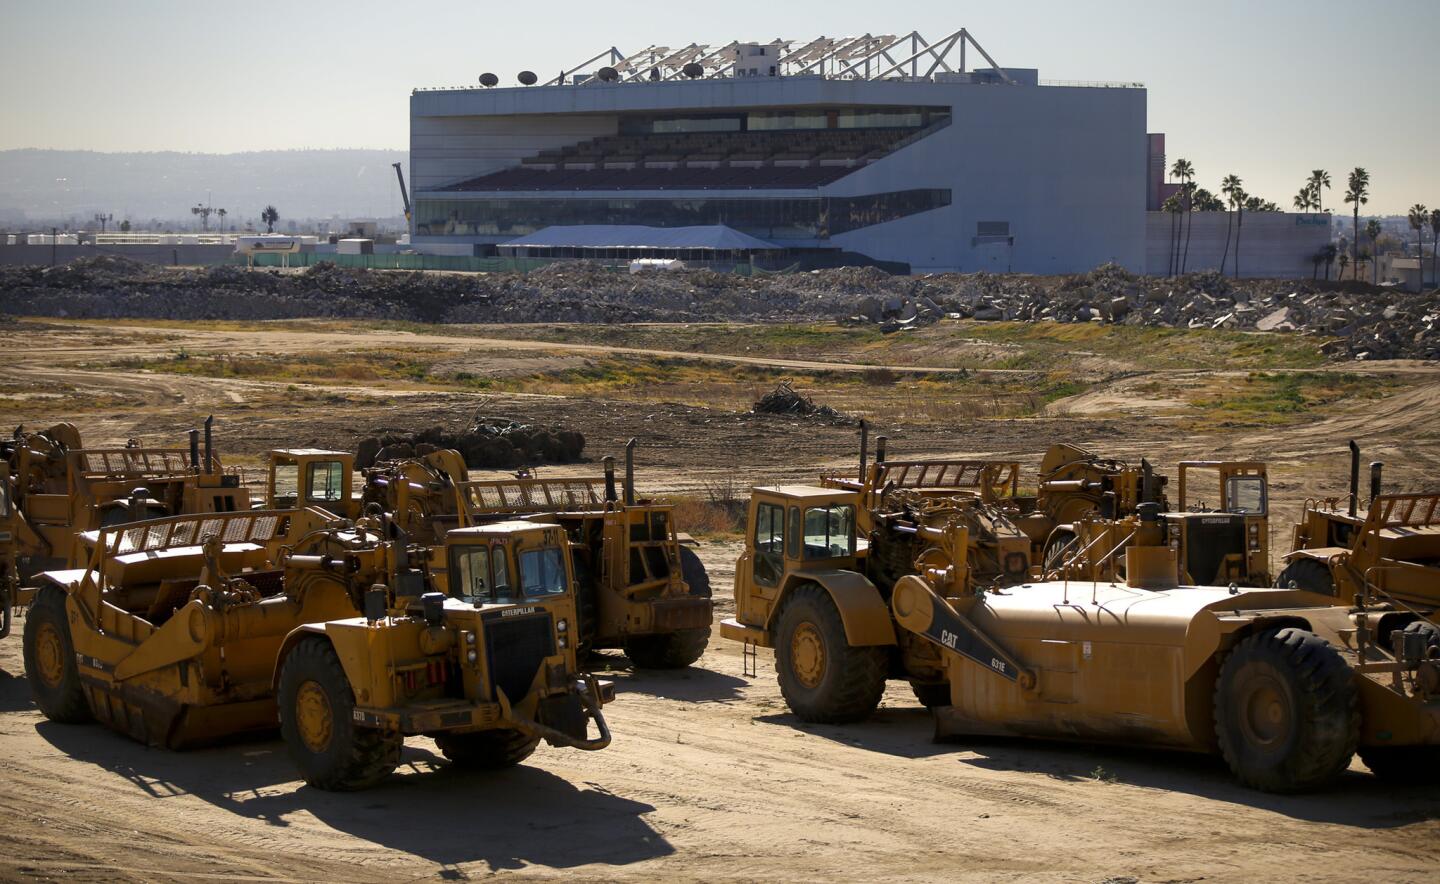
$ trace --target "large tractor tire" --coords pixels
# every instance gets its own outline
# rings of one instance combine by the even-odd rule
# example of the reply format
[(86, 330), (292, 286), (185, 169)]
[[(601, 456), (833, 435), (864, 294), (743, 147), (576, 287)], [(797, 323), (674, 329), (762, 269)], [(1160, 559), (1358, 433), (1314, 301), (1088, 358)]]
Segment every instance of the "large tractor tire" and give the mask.
[(1282, 570), (1276, 580), (1276, 588), (1287, 589), (1292, 588), (1332, 596), (1336, 594), (1335, 582), (1330, 570), (1325, 564), (1315, 559), (1302, 557), (1292, 561)]
[(576, 657), (580, 665), (584, 665), (590, 658), (595, 650), (595, 639), (598, 627), (598, 607), (596, 595), (597, 590), (588, 561), (580, 557), (576, 557), (573, 562), (576, 581)]
[(36, 704), (49, 720), (65, 723), (81, 723), (91, 720), (92, 714), (81, 683), (65, 607), (65, 593), (55, 586), (43, 586), (39, 590), (26, 618), (23, 639), (24, 666)]
[(1240, 783), (1267, 792), (1287, 793), (1312, 789), (1326, 784), (1346, 769), (1357, 748), (1360, 718), (1353, 672), (1336, 650), (1318, 635), (1298, 628), (1284, 628), (1255, 634), (1242, 640), (1224, 661), (1216, 687), (1214, 707), (1216, 731), (1222, 755)]
[(7, 575), (0, 568), (0, 638), (5, 638), (10, 634), (13, 622), (13, 595)]
[(1069, 531), (1056, 531), (1051, 534), (1045, 546), (1042, 558), (1043, 568), (1047, 573), (1056, 570), (1063, 566), (1076, 549), (1078, 539), (1076, 535)]
[(496, 729), (469, 733), (445, 734), (436, 737), (437, 746), (445, 757), (459, 767), (477, 770), (496, 770), (514, 766), (524, 761), (534, 752), (540, 739), (512, 729)]
[(708, 629), (695, 628), (664, 634), (629, 636), (624, 640), (624, 651), (636, 667), (644, 669), (677, 669), (687, 667), (699, 660), (708, 644), (710, 633)]
[[(710, 637), (710, 628), (694, 628), (658, 635), (633, 636), (625, 640), (624, 649), (634, 666), (646, 669), (675, 669), (687, 667), (699, 660), (708, 644)], [(708, 574), (698, 555), (692, 549), (682, 546), (680, 550), (682, 577), (691, 596), (712, 599), (712, 590)]]
[(780, 614), (776, 646), (776, 668), (781, 691), (791, 710), (803, 721), (815, 723), (845, 723), (863, 720), (876, 709), (884, 690), (887, 673), (887, 647), (854, 647), (849, 645), (840, 614), (829, 594), (817, 584), (809, 583), (794, 587)]
[(279, 683), (278, 702), (281, 732), (290, 754), (308, 785), (331, 791), (352, 791), (374, 786), (389, 776), (399, 764), (403, 735), (355, 725), (353, 717), (355, 696), (335, 651), (328, 641), (318, 636), (301, 639), (283, 662)]
[(679, 552), (682, 574), (682, 578), (686, 584), (690, 595), (706, 598), (712, 598), (712, 588), (708, 573), (698, 554), (692, 549), (686, 546), (681, 546)]
[(950, 683), (933, 683), (911, 682), (911, 688), (917, 700), (927, 708), (951, 705)]

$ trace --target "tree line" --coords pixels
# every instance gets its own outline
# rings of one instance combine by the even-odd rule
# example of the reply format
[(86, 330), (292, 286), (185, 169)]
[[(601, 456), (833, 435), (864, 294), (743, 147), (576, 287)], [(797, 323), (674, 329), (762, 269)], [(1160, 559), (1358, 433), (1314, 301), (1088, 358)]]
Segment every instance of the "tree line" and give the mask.
[[(1222, 275), (1231, 259), (1232, 230), (1234, 247), (1234, 275), (1238, 278), (1242, 228), (1245, 212), (1280, 212), (1278, 204), (1246, 192), (1241, 178), (1233, 173), (1225, 176), (1220, 185), (1221, 198), (1196, 183), (1193, 163), (1181, 157), (1172, 165), (1169, 175), (1180, 182), (1180, 189), (1163, 202), (1162, 209), (1171, 214), (1170, 259), (1169, 274), (1173, 276), (1187, 271), (1193, 213), (1227, 211), (1226, 244), (1220, 267)], [(1370, 178), (1366, 168), (1357, 167), (1349, 173), (1343, 201), (1351, 206), (1353, 236), (1347, 246), (1342, 236), (1340, 245), (1328, 244), (1312, 257), (1317, 276), (1323, 264), (1328, 279), (1331, 266), (1338, 261), (1342, 279), (1347, 268), (1353, 268), (1351, 279), (1357, 279), (1365, 262), (1372, 265), (1372, 282), (1378, 282), (1379, 243), (1385, 232), (1379, 221), (1371, 218), (1364, 229), (1371, 248), (1361, 249), (1360, 208), (1368, 202)], [(1428, 227), (1432, 235), (1431, 280), (1435, 285), (1440, 247), (1440, 207), (1429, 211), (1424, 204), (1417, 203), (1409, 209), (1408, 222), (1417, 235), (1420, 284), (1424, 287), (1423, 235)], [(1292, 202), (1295, 209), (1301, 212), (1324, 212), (1324, 193), (1332, 187), (1331, 173), (1321, 168), (1311, 172)]]

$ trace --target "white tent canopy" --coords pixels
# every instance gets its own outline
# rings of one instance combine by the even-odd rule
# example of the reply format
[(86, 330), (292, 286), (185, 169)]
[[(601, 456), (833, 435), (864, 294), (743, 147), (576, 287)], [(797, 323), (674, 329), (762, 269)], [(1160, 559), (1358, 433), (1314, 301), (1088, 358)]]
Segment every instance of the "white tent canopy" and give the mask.
[(546, 227), (531, 234), (498, 244), (501, 249), (524, 248), (631, 249), (660, 250), (766, 251), (779, 250), (785, 248), (722, 225), (675, 227), (655, 227), (635, 225), (558, 225)]

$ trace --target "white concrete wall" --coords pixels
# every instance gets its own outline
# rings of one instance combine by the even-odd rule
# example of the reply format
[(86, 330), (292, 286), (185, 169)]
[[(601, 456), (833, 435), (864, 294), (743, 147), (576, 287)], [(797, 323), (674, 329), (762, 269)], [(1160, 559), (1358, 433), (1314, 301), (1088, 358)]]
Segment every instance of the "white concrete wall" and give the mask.
[[(1145, 240), (1146, 156), (1146, 92), (1142, 89), (1018, 86), (888, 81), (838, 81), (813, 76), (769, 79), (415, 92), (411, 101), (411, 163), (416, 195), (515, 163), (539, 150), (617, 131), (616, 113), (846, 105), (950, 106), (951, 125), (819, 191), (820, 195), (847, 196), (925, 188), (950, 189), (952, 206), (834, 236), (828, 243), (879, 259), (908, 262), (914, 269), (1006, 270), (1041, 273), (1078, 272), (1112, 261), (1139, 273), (1146, 268)], [(1014, 247), (973, 242), (979, 221), (1009, 221)], [(780, 196), (766, 191), (707, 191), (705, 196)], [(558, 198), (559, 193), (504, 195)]]
[[(1245, 212), (1240, 224), (1239, 241), (1239, 273), (1241, 277), (1264, 278), (1308, 278), (1315, 272), (1311, 257), (1330, 241), (1328, 215), (1313, 213), (1263, 213)], [(1223, 256), (1227, 275), (1235, 272), (1236, 238), (1235, 215), (1223, 212), (1195, 212), (1185, 221), (1189, 242), (1185, 271), (1219, 270)], [(1145, 272), (1151, 275), (1165, 275), (1170, 264), (1173, 216), (1166, 212), (1148, 212), (1146, 216), (1146, 249)], [(1180, 250), (1185, 250), (1185, 235), (1181, 235)], [(1227, 234), (1229, 238), (1229, 255), (1225, 258)]]
[[(1078, 272), (1112, 261), (1138, 273), (1144, 269), (1144, 210), (1146, 195), (1145, 91), (1125, 89), (1038, 87), (962, 87), (953, 97), (951, 125), (821, 190), (824, 195), (853, 195), (923, 187), (948, 187), (953, 191), (951, 207), (837, 236), (832, 241), (877, 258), (910, 262), (915, 269), (992, 270), (1048, 274)], [(1014, 245), (975, 242), (978, 221), (1008, 221)]]

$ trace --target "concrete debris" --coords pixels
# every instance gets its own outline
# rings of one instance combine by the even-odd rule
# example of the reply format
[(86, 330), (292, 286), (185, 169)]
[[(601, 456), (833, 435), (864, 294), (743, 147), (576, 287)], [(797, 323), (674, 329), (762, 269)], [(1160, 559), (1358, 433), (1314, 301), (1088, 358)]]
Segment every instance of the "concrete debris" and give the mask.
[(310, 317), (406, 320), (445, 323), (775, 321), (803, 322), (830, 319), (892, 333), (925, 326), (946, 317), (984, 321), (1048, 321), (1308, 333), (1337, 338), (1328, 351), (1344, 359), (1440, 358), (1440, 292), (1417, 294), (1361, 283), (1300, 280), (1234, 280), (1211, 271), (1171, 279), (1137, 276), (1113, 264), (1066, 278), (980, 272), (897, 278), (875, 268), (845, 268), (749, 277), (703, 270), (631, 275), (579, 262), (559, 262), (532, 273), (456, 274), (351, 270), (323, 262), (299, 272), (249, 271), (233, 265), (179, 271), (102, 255), (53, 268), (0, 267), (0, 313), (53, 317), (264, 320)]
[(812, 399), (794, 390), (791, 380), (780, 381), (774, 389), (767, 393), (754, 403), (751, 413), (820, 418), (838, 422), (851, 422), (851, 418), (828, 406), (817, 406)]
[(546, 463), (568, 463), (580, 460), (585, 446), (585, 438), (580, 432), (559, 427), (545, 427), (523, 424), (506, 418), (482, 416), (464, 428), (456, 430), (437, 425), (418, 432), (377, 431), (359, 440), (356, 451), (356, 467), (362, 469), (373, 466), (377, 462), (421, 456), (439, 449), (453, 449), (461, 453), (470, 468), (502, 469)]

